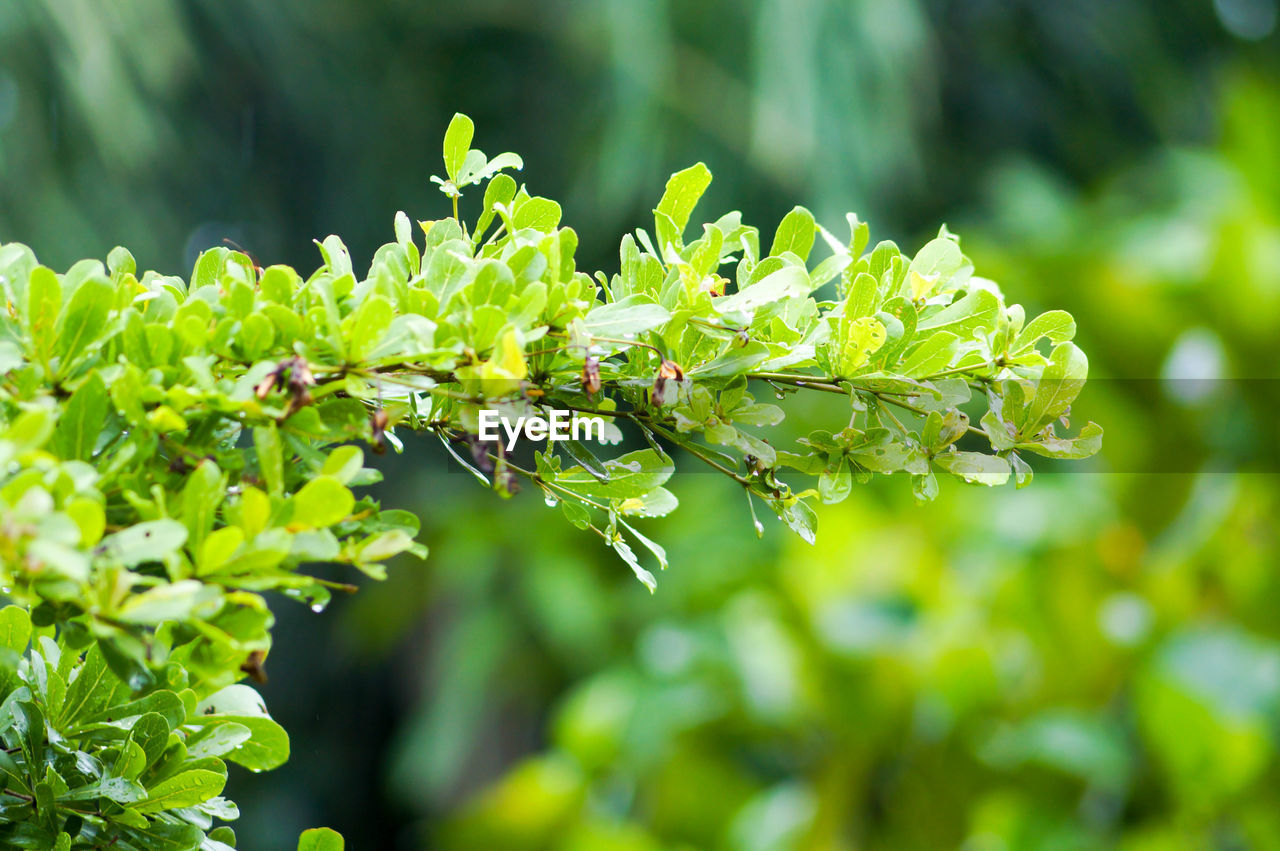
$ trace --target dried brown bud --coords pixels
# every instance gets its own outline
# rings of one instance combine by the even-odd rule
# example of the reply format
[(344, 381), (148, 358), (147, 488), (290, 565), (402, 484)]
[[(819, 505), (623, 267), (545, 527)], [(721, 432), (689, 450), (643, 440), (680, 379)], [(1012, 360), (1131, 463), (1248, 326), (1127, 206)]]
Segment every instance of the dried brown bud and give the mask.
[(281, 366), (287, 368), (289, 373), (288, 383), (292, 392), (298, 393), (310, 386), (314, 386), (316, 381), (306, 360), (300, 356), (282, 363)]
[(672, 361), (664, 358), (661, 364), (651, 392), (651, 401), (654, 406), (662, 407), (674, 400), (679, 383), (685, 377), (679, 365)]
[(379, 408), (372, 413), (370, 418), (371, 434), (371, 447), (376, 454), (384, 454), (386, 450), (385, 433), (389, 423), (389, 416), (384, 408)]
[(262, 401), (277, 387), (286, 387), (291, 396), (290, 405), (291, 411), (311, 404), (312, 398), (308, 388), (317, 383), (306, 360), (298, 355), (292, 358), (280, 361), (277, 365), (255, 388), (255, 396)]
[(267, 681), (264, 665), (266, 656), (266, 652), (262, 650), (256, 650), (251, 652), (249, 656), (244, 663), (240, 666), (240, 670), (256, 682), (264, 685)]
[(280, 371), (277, 369), (271, 372), (259, 382), (255, 389), (255, 396), (260, 400), (265, 400), (276, 385), (280, 376)]
[(586, 393), (590, 395), (594, 395), (600, 392), (602, 387), (600, 372), (599, 360), (593, 356), (588, 356), (585, 360), (581, 379), (583, 388)]
[(458, 439), (466, 443), (476, 468), (483, 474), (492, 474), (495, 470), (495, 462), (490, 452), (501, 456), (505, 453), (501, 440), (491, 441), (481, 440), (477, 435), (466, 434)]
[(291, 410), (296, 410), (311, 404), (312, 398), (308, 388), (317, 384), (306, 360), (299, 355), (286, 361), (282, 361), (279, 367), (282, 373), (288, 371), (287, 387), (292, 397), (290, 404)]

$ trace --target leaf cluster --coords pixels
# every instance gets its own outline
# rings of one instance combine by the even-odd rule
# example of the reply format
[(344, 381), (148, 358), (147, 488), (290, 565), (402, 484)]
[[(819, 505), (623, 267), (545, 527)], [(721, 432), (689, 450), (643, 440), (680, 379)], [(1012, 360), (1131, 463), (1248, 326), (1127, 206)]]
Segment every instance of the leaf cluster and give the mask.
[[(230, 685), (200, 699), (201, 688), (193, 687), (186, 654), (196, 648), (188, 642), (165, 654), (155, 685), (138, 691), (110, 670), (100, 645), (92, 643), (87, 634), (34, 626), (27, 611), (17, 606), (0, 609), (0, 652), (6, 663), (0, 674), (0, 798), (0, 838), (6, 847), (69, 851), (74, 848), (195, 849), (222, 851), (235, 847), (234, 833), (227, 826), (213, 827), (214, 820), (231, 820), (239, 815), (235, 804), (221, 797), (230, 761), (258, 772), (279, 766), (289, 757), (288, 735), (269, 715), (257, 692), (245, 685)], [(170, 650), (172, 628), (158, 630), (154, 646)]]
[[(150, 761), (135, 772), (134, 752), (118, 717), (107, 726), (115, 732), (77, 740), (97, 764), (58, 761), (56, 742), (71, 742), (79, 717), (69, 718), (50, 682), (99, 682), (101, 707), (172, 694), (165, 736), (179, 752), (211, 726), (191, 714), (256, 671), (269, 647), (272, 619), (264, 593), (277, 592), (322, 608), (336, 584), (301, 571), (306, 564), (342, 563), (377, 579), (394, 555), (423, 555), (416, 517), (383, 508), (356, 490), (379, 479), (362, 450), (400, 449), (397, 430), (433, 434), (456, 461), (503, 496), (523, 480), (614, 550), (651, 590), (655, 578), (637, 553), (648, 550), (661, 568), (665, 550), (635, 528), (678, 507), (666, 485), (678, 451), (740, 484), (754, 513), (760, 501), (806, 540), (814, 540), (814, 502), (843, 499), (855, 483), (892, 472), (909, 475), (919, 499), (937, 493), (937, 471), (985, 486), (1032, 478), (1026, 453), (1080, 459), (1097, 451), (1102, 430), (1090, 423), (1075, 437), (1058, 435), (1072, 402), (1083, 388), (1088, 359), (1072, 342), (1076, 324), (1066, 312), (1051, 311), (1030, 320), (971, 264), (946, 228), (911, 258), (889, 241), (868, 249), (868, 227), (851, 214), (848, 238), (838, 238), (797, 206), (773, 232), (767, 253), (757, 229), (733, 212), (691, 229), (694, 210), (712, 178), (701, 163), (674, 175), (654, 211), (654, 227), (622, 238), (618, 272), (591, 275), (577, 269), (574, 230), (563, 225), (556, 201), (532, 194), (504, 170), (522, 166), (518, 155), (487, 156), (471, 147), (471, 121), (457, 115), (445, 136), (446, 177), (437, 179), (455, 214), (416, 225), (402, 212), (387, 243), (362, 275), (335, 236), (317, 243), (323, 263), (306, 278), (287, 266), (260, 267), (245, 253), (213, 248), (199, 257), (189, 279), (140, 271), (125, 249), (59, 273), (40, 265), (25, 245), (0, 245), (0, 584), (43, 634), (30, 646), (11, 646), (13, 735), (29, 737), (1, 823), (23, 824), (35, 836), (93, 837), (83, 831), (170, 831), (185, 838), (205, 829), (202, 816), (228, 817), (229, 807), (200, 808), (209, 797), (150, 813), (156, 787), (191, 770), (222, 774), (200, 761), (238, 754), (254, 738), (201, 756), (195, 769)], [(563, 410), (608, 418), (611, 440), (634, 444), (611, 454), (578, 442), (550, 443), (526, 462), (479, 438), (479, 411), (498, 408), (510, 417)], [(757, 400), (823, 393), (845, 400), (836, 426), (779, 446), (762, 431), (780, 425), (784, 407)], [(90, 801), (76, 834), (60, 801)], [(228, 740), (259, 733), (237, 715), (222, 732)], [(475, 188), (482, 207), (473, 221), (459, 214), (460, 201)]]

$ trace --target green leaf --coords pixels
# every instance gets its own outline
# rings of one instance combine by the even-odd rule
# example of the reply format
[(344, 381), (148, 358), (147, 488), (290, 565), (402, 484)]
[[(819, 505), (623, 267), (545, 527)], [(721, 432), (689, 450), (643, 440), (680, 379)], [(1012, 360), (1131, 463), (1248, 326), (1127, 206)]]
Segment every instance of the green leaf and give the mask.
[(225, 775), (212, 771), (201, 769), (191, 769), (177, 774), (164, 780), (149, 788), (146, 800), (130, 805), (140, 813), (152, 813), (192, 806), (221, 794), (226, 782)]
[(321, 470), (322, 474), (330, 476), (345, 486), (363, 470), (364, 455), (359, 447), (347, 445), (338, 447), (327, 457)]
[(831, 256), (822, 261), (810, 274), (812, 286), (815, 290), (841, 275), (852, 263), (852, 259), (848, 254), (840, 253)]
[(238, 341), (241, 350), (247, 359), (252, 360), (265, 356), (272, 346), (275, 340), (275, 328), (271, 321), (266, 315), (259, 313), (251, 313), (242, 320)]
[(997, 486), (1006, 483), (1010, 475), (1010, 465), (1006, 458), (974, 452), (957, 452), (942, 453), (934, 457), (934, 462), (940, 467), (970, 483), (991, 486)]
[(986, 290), (975, 290), (949, 305), (939, 310), (922, 313), (917, 325), (918, 332), (947, 330), (963, 340), (969, 340), (977, 329), (990, 330), (995, 328), (1001, 307), (999, 300), (994, 294)]
[(173, 726), (167, 718), (159, 712), (147, 711), (138, 716), (130, 728), (128, 740), (142, 750), (143, 758), (143, 769), (148, 768), (156, 763), (162, 756), (168, 746)]
[(4, 432), (0, 432), (0, 436), (8, 444), (8, 448), (15, 454), (42, 446), (54, 432), (54, 418), (49, 408), (42, 407), (27, 410), (18, 415)]
[(628, 339), (667, 323), (672, 315), (662, 306), (653, 302), (649, 296), (636, 294), (614, 303), (595, 306), (587, 315), (585, 321), (586, 329), (591, 336)]
[(820, 497), (824, 503), (831, 504), (840, 502), (847, 498), (851, 491), (853, 483), (852, 472), (845, 458), (840, 457), (823, 469), (818, 481), (818, 489)]
[(190, 737), (187, 741), (188, 757), (192, 759), (200, 759), (208, 757), (222, 757), (234, 751), (252, 738), (253, 732), (247, 725), (231, 721), (206, 725), (200, 732)]
[(143, 384), (140, 370), (132, 365), (128, 365), (111, 384), (109, 391), (110, 398), (127, 422), (134, 425), (142, 425), (146, 420), (146, 413), (142, 404)]
[(338, 833), (328, 828), (317, 828), (304, 831), (300, 836), (297, 851), (344, 851), (344, 840)]
[(21, 654), (26, 650), (32, 633), (32, 627), (30, 618), (25, 609), (18, 606), (11, 605), (0, 609), (0, 648), (5, 648), (15, 653)]
[(560, 205), (549, 199), (538, 197), (532, 197), (516, 207), (513, 216), (513, 223), (518, 230), (528, 228), (543, 232), (549, 232), (555, 229), (560, 221), (562, 213)]
[(127, 274), (131, 275), (137, 272), (136, 260), (129, 250), (121, 246), (116, 246), (108, 253), (107, 262), (108, 269), (112, 275), (113, 281), (122, 276)]
[(1009, 348), (1011, 354), (1015, 355), (1031, 350), (1040, 339), (1047, 337), (1052, 343), (1062, 343), (1072, 339), (1076, 332), (1076, 323), (1071, 314), (1061, 310), (1051, 310), (1036, 317), (1023, 328)]
[(59, 716), (58, 723), (64, 725), (77, 722), (83, 717), (89, 717), (128, 697), (128, 687), (110, 671), (98, 645), (94, 644), (86, 652), (84, 660), (75, 679), (69, 685)]
[(849, 247), (849, 254), (856, 259), (861, 255), (869, 241), (870, 228), (867, 222), (860, 221), (857, 215), (853, 213), (846, 213), (846, 219), (851, 233)]
[(657, 560), (661, 570), (666, 570), (668, 566), (668, 560), (666, 552), (664, 548), (638, 531), (615, 514), (614, 518), (618, 524), (624, 528), (649, 551)]
[(188, 579), (157, 586), (130, 598), (120, 609), (117, 614), (118, 619), (127, 623), (154, 625), (166, 620), (182, 620), (190, 617), (195, 607), (202, 602), (215, 599), (219, 596), (217, 589), (207, 586), (198, 580)]
[(851, 320), (840, 316), (835, 322), (829, 345), (820, 351), (830, 372), (836, 376), (845, 377), (851, 376), (868, 363), (871, 354), (877, 351), (884, 345), (886, 338), (886, 327), (875, 317), (862, 317)]
[(939, 489), (936, 477), (931, 471), (925, 474), (912, 476), (913, 490), (913, 495), (918, 505), (929, 502), (937, 497)]
[(650, 517), (663, 517), (673, 512), (678, 506), (678, 501), (674, 494), (664, 488), (657, 488), (638, 497), (631, 497), (617, 501), (615, 505), (618, 512), (629, 516)]
[(97, 278), (88, 278), (77, 288), (61, 313), (57, 326), (55, 350), (60, 359), (57, 371), (59, 376), (67, 375), (79, 356), (102, 332), (106, 325), (114, 296), (113, 288), (108, 281)]
[(609, 481), (603, 482), (594, 474), (580, 467), (573, 467), (560, 473), (555, 482), (583, 496), (608, 499), (625, 499), (644, 496), (665, 483), (675, 470), (671, 459), (650, 450), (640, 450), (603, 462)]
[(245, 543), (245, 532), (238, 526), (227, 526), (215, 530), (208, 535), (201, 546), (196, 560), (199, 576), (216, 571), (229, 561)]
[(147, 647), (140, 639), (127, 633), (117, 632), (99, 638), (99, 647), (110, 670), (133, 690), (138, 691), (152, 686), (155, 681), (155, 674), (147, 657)]
[(1088, 373), (1088, 361), (1083, 351), (1069, 341), (1055, 346), (1048, 363), (1036, 385), (1036, 391), (1020, 430), (1020, 434), (1027, 436), (1038, 434), (1040, 430), (1064, 414), (1082, 390)]
[(59, 802), (68, 802), (98, 798), (105, 798), (119, 804), (129, 804), (138, 802), (146, 798), (146, 790), (143, 785), (133, 780), (120, 777), (107, 777), (97, 783), (77, 788), (68, 793), (59, 796)]
[(280, 495), (284, 488), (284, 464), (283, 447), (277, 426), (272, 423), (266, 426), (254, 427), (253, 432), (253, 440), (261, 473), (267, 485), (268, 492), (274, 496)]
[(770, 305), (792, 298), (809, 294), (812, 282), (804, 269), (794, 266), (788, 266), (768, 275), (759, 281), (741, 289), (737, 293), (716, 299), (713, 303), (715, 310), (722, 315), (742, 313), (749, 314), (764, 306)]
[[(351, 551), (358, 566), (362, 563), (384, 560), (412, 549), (415, 544), (413, 537), (402, 529), (393, 529), (378, 533), (354, 546)], [(376, 578), (382, 578), (384, 571), (378, 567)]]
[(51, 354), (56, 338), (56, 323), (62, 308), (61, 284), (56, 274), (51, 269), (41, 266), (32, 270), (27, 287), (27, 299), (26, 326), (34, 345), (34, 357), (44, 360)]
[(817, 516), (812, 507), (807, 504), (804, 500), (793, 497), (785, 500), (772, 499), (768, 501), (770, 505), (787, 526), (808, 544), (812, 545), (816, 542), (817, 526)]
[(610, 545), (614, 550), (632, 570), (638, 580), (652, 593), (656, 590), (657, 584), (656, 579), (652, 573), (643, 567), (631, 546), (620, 534), (615, 534), (610, 541)]
[(925, 427), (921, 434), (921, 442), (932, 452), (936, 453), (959, 440), (966, 432), (969, 422), (967, 415), (958, 409), (952, 408), (943, 413), (932, 411), (927, 415)]
[(136, 718), (140, 722), (145, 715), (154, 714), (161, 716), (171, 730), (182, 724), (186, 716), (186, 710), (182, 700), (175, 691), (164, 689), (158, 689), (126, 703), (109, 706), (94, 714), (85, 716), (84, 723), (119, 723), (131, 718)]
[(579, 465), (598, 480), (604, 483), (609, 481), (609, 470), (591, 451), (579, 441), (571, 439), (564, 441), (560, 441), (559, 446), (568, 456), (579, 463)]
[(656, 227), (659, 238), (659, 251), (668, 243), (682, 245), (682, 237), (693, 210), (711, 182), (713, 176), (704, 164), (700, 162), (672, 175), (668, 181), (663, 195), (655, 209)]
[(972, 268), (962, 253), (956, 240), (949, 236), (939, 236), (925, 245), (916, 255), (908, 269), (908, 278), (911, 288), (912, 300), (922, 300), (937, 292), (964, 284)]
[(518, 190), (515, 180), (506, 174), (500, 174), (492, 179), (486, 187), (483, 199), (483, 208), (477, 222), (473, 239), (478, 242), (486, 230), (496, 214), (496, 207), (501, 206), (505, 207), (513, 201)]
[(462, 186), (479, 183), (496, 174), (503, 169), (512, 168), (519, 170), (523, 168), (523, 160), (519, 155), (509, 152), (502, 153), (489, 160), (484, 160), (483, 155), (475, 157), (479, 152), (471, 151), (458, 178), (458, 185)]
[(981, 417), (980, 426), (986, 435), (993, 449), (1000, 452), (1013, 448), (1015, 444), (1015, 438), (996, 411), (989, 410)]
[(957, 337), (948, 331), (936, 331), (915, 347), (896, 369), (902, 375), (913, 378), (924, 378), (944, 370), (948, 367), (955, 356)]
[[(153, 822), (144, 829), (127, 831), (123, 835), (128, 837), (129, 847), (147, 851), (197, 851), (204, 840), (204, 833), (196, 825), (159, 822)], [(132, 809), (125, 812), (134, 812)]]
[(796, 206), (784, 217), (776, 230), (770, 251), (770, 256), (778, 256), (786, 252), (791, 252), (799, 256), (801, 260), (807, 260), (814, 244), (816, 233), (814, 216), (804, 207)]
[(852, 319), (875, 315), (879, 291), (879, 281), (873, 276), (864, 272), (859, 272), (854, 278), (846, 296), (844, 315)]
[(201, 701), (197, 708), (197, 714), (202, 717), (212, 715), (237, 715), (264, 716), (268, 715), (265, 703), (259, 693), (251, 687), (243, 684), (235, 684), (223, 688)]
[(1062, 438), (1055, 435), (1049, 435), (1030, 441), (1017, 443), (1015, 448), (1032, 452), (1047, 457), (1057, 459), (1077, 460), (1090, 457), (1100, 451), (1103, 435), (1103, 428), (1090, 421), (1081, 430), (1076, 438)]
[(189, 532), (188, 540), (193, 551), (198, 551), (206, 536), (213, 527), (217, 510), (225, 497), (226, 488), (223, 476), (215, 462), (207, 458), (201, 460), (190, 473), (181, 493), (182, 519)]
[(249, 730), (250, 737), (233, 749), (223, 754), (222, 758), (253, 771), (266, 771), (275, 769), (287, 762), (290, 752), (290, 739), (283, 727), (272, 719), (263, 715), (246, 715), (229, 714), (203, 717), (215, 719), (219, 723), (233, 723)]
[(769, 358), (772, 352), (767, 345), (759, 341), (753, 341), (740, 348), (730, 348), (712, 360), (689, 370), (687, 375), (694, 378), (708, 378), (740, 375), (748, 372)]
[(44, 748), (46, 740), (45, 717), (36, 703), (20, 700), (13, 703), (12, 714), (12, 726), (18, 737), (19, 744), (28, 766), (44, 765)]
[(224, 848), (216, 848), (212, 851), (225, 851), (236, 848), (236, 839), (234, 831), (229, 826), (220, 826), (210, 831), (207, 835), (209, 840), (222, 843), (228, 847)]
[(0, 748), (0, 788), (9, 789), (16, 789), (30, 795), (30, 788), (26, 771), (22, 768), (6, 750)]
[(457, 112), (453, 117), (446, 131), (443, 148), (447, 176), (456, 182), (463, 166), (473, 138), (474, 124), (468, 116)]
[(184, 525), (176, 521), (167, 519), (138, 523), (104, 538), (99, 548), (103, 556), (126, 567), (131, 567), (148, 562), (163, 561), (175, 554), (186, 542), (189, 532)]
[(588, 510), (580, 503), (572, 499), (560, 499), (558, 504), (566, 518), (574, 527), (583, 530), (589, 529), (591, 523), (591, 516)]
[(431, 353), (434, 347), (435, 323), (421, 316), (414, 314), (406, 314), (394, 318), (379, 343), (366, 356), (369, 361), (377, 362), (386, 359), (391, 359), (411, 361)]
[(353, 362), (362, 362), (379, 342), (387, 331), (393, 319), (393, 310), (389, 301), (376, 293), (365, 299), (357, 309), (351, 320), (352, 324), (348, 340), (348, 353)]
[(304, 528), (323, 528), (334, 525), (347, 517), (353, 510), (355, 501), (352, 492), (336, 478), (326, 475), (321, 475), (306, 483), (289, 502), (292, 507), (291, 524)]

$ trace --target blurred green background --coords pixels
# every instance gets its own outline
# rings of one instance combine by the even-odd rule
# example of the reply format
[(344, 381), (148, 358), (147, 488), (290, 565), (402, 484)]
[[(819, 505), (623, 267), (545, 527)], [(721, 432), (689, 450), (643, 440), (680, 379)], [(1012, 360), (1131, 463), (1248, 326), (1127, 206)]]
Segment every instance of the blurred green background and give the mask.
[(608, 552), (527, 496), (502, 504), (415, 441), (387, 467), (382, 499), (421, 512), (432, 554), (318, 616), (281, 600), (267, 701), (294, 737), (292, 762), (269, 776), (232, 778), (245, 848), (286, 848), (303, 826), (338, 827), (354, 849), (745, 849), (1280, 849), (1280, 580), (1277, 343), (1280, 330), (1280, 56), (1276, 0), (596, 0), (589, 2), (354, 0), (5, 0), (0, 5), (0, 240), (26, 242), (57, 268), (125, 243), (148, 268), (188, 271), (197, 251), (230, 237), (266, 262), (314, 265), (313, 238), (336, 232), (363, 258), (390, 235), (394, 211), (438, 218), (447, 207), (427, 178), (440, 170), (439, 138), (455, 110), (471, 114), (483, 149), (521, 151), (532, 190), (563, 201), (586, 267), (613, 269), (620, 233), (644, 224), (669, 172), (704, 159), (717, 177), (701, 212), (738, 208), (765, 230), (796, 202), (834, 223), (849, 209), (913, 249), (945, 219), (983, 273), (1031, 312), (1061, 306), (1075, 313), (1094, 376), (1075, 413), (1108, 429), (1103, 456), (1015, 491), (946, 486), (934, 505), (915, 507), (906, 481), (881, 478), (823, 514), (816, 548), (771, 524), (758, 542), (736, 487), (704, 474), (677, 479), (683, 510), (644, 529), (667, 545), (673, 561), (652, 598)]

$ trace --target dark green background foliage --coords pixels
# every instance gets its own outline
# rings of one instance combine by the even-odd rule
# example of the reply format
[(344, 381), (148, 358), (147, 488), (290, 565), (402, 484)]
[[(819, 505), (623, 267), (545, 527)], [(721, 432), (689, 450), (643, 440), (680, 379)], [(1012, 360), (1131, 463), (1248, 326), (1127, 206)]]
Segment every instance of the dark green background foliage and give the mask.
[(456, 109), (475, 117), (485, 150), (520, 150), (537, 192), (560, 199), (580, 238), (580, 267), (613, 269), (616, 233), (648, 224), (656, 189), (673, 169), (704, 159), (718, 177), (704, 204), (771, 224), (799, 199), (827, 222), (854, 208), (884, 236), (918, 246), (946, 219), (982, 272), (1036, 311), (1060, 306), (1075, 314), (1094, 377), (1072, 420), (1105, 422), (1108, 445), (1086, 473), (1043, 474), (1025, 491), (945, 487), (936, 502), (918, 509), (903, 482), (880, 480), (821, 513), (816, 549), (773, 527), (757, 542), (737, 486), (713, 476), (689, 476), (676, 490), (687, 510), (651, 524), (673, 561), (654, 597), (530, 494), (505, 504), (427, 459), (432, 448), (411, 442), (378, 497), (421, 513), (432, 562), (406, 561), (324, 616), (280, 605), (265, 697), (297, 746), (286, 766), (261, 778), (232, 775), (228, 797), (252, 802), (237, 829), (266, 847), (288, 847), (305, 825), (330, 822), (357, 848), (845, 848), (1278, 847), (1276, 752), (1280, 625), (1275, 618), (1275, 382), (1158, 383), (1167, 374), (1273, 379), (1280, 311), (1280, 81), (1271, 0), (1073, 2), (695, 3), (125, 2), (99, 5), (21, 0), (0, 8), (0, 238), (30, 243), (53, 268), (127, 244), (144, 266), (185, 273), (198, 251), (231, 237), (267, 263), (314, 264), (311, 238), (341, 232), (363, 267), (399, 208), (426, 219), (448, 212), (434, 185), (440, 134)]

